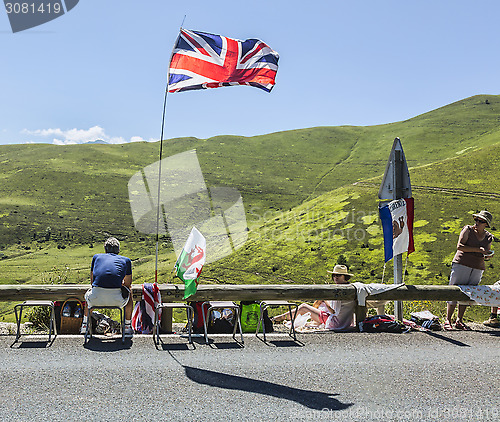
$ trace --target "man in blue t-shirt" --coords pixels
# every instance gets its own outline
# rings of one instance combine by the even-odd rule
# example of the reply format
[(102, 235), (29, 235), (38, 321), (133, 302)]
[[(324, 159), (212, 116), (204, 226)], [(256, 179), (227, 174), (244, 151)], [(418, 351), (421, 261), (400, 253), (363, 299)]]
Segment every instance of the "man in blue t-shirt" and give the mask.
[(83, 323), (81, 329), (81, 333), (84, 334), (87, 328), (87, 307), (114, 306), (125, 307), (125, 337), (133, 337), (133, 331), (131, 325), (131, 319), (133, 308), (133, 301), (130, 292), (132, 281), (132, 269), (131, 260), (125, 256), (119, 255), (120, 245), (119, 241), (115, 237), (110, 237), (104, 242), (105, 253), (97, 254), (93, 256), (91, 266), (91, 281), (92, 287), (85, 295), (86, 304)]
[(103, 254), (97, 254), (93, 256), (91, 268), (92, 287), (113, 288), (121, 288), (122, 283), (126, 276), (131, 276), (132, 272), (130, 259), (112, 252), (108, 252)]

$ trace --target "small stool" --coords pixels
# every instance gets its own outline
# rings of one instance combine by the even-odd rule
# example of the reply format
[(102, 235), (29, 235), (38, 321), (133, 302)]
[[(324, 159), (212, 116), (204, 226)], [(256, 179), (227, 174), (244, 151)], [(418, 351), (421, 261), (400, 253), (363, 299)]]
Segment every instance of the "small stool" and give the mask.
[(160, 303), (156, 305), (155, 310), (155, 315), (153, 333), (153, 340), (156, 347), (160, 341), (160, 334), (159, 311), (161, 309), (165, 309), (182, 308), (186, 309), (187, 317), (188, 335), (189, 343), (192, 344), (192, 325), (194, 313), (193, 307), (185, 303), (172, 303), (169, 302), (165, 303)]
[[(54, 302), (46, 300), (27, 300), (22, 303), (17, 305), (14, 307), (16, 319), (17, 329), (15, 342), (21, 337), (20, 328), (21, 321), (23, 308), (27, 306), (33, 307), (36, 306), (45, 306), (51, 308), (51, 313), (49, 327), (49, 336), (48, 340), (50, 343), (53, 331), (54, 333), (54, 339), (57, 335), (57, 332), (55, 315)], [(18, 307), (19, 309), (19, 316), (18, 313)]]
[[(297, 304), (282, 300), (270, 300), (266, 301), (262, 301), (260, 304), (260, 313), (259, 322), (257, 326), (256, 335), (258, 337), (259, 330), (262, 323), (264, 341), (266, 341), (265, 325), (263, 322), (264, 311), (269, 307), (287, 306), (291, 317), (291, 326), (289, 334), (291, 337), (293, 333), (293, 337), (294, 341), (296, 341), (296, 334), (295, 330), (294, 325), (295, 318), (297, 314), (298, 306)], [(295, 308), (295, 313), (292, 317), (292, 306), (296, 307)]]
[[(205, 340), (206, 344), (209, 344), (208, 337), (208, 331), (207, 327), (210, 314), (214, 309), (233, 309), (234, 311), (236, 320), (234, 325), (233, 334), (233, 338), (236, 342), (236, 331), (238, 326), (241, 337), (241, 343), (244, 342), (243, 338), (243, 334), (241, 325), (240, 314), (240, 310), (239, 305), (231, 301), (207, 301), (202, 304)], [(205, 306), (209, 306), (205, 314)]]
[(84, 344), (86, 344), (88, 340), (92, 337), (92, 327), (91, 312), (93, 308), (100, 309), (118, 309), (120, 312), (121, 330), (122, 340), (122, 344), (126, 343), (125, 342), (125, 312), (123, 307), (117, 306), (105, 306), (100, 305), (96, 306), (87, 308), (87, 324), (85, 333)]

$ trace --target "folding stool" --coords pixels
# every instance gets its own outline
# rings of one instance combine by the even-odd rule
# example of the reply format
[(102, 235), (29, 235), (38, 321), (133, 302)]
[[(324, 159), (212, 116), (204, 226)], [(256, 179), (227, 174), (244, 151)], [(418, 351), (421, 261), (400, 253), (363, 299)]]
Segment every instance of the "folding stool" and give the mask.
[[(241, 338), (241, 343), (245, 342), (243, 341), (243, 333), (241, 325), (240, 312), (239, 304), (238, 306), (235, 302), (229, 301), (208, 301), (203, 303), (202, 310), (204, 326), (205, 340), (206, 344), (209, 344), (208, 337), (208, 322), (211, 312), (215, 309), (233, 309), (235, 314), (235, 318), (236, 320), (234, 324), (233, 334), (233, 338), (236, 342), (236, 331), (238, 327), (240, 332)], [(205, 313), (205, 306), (209, 307)]]
[[(294, 325), (295, 318), (297, 314), (298, 306), (297, 304), (282, 300), (269, 300), (260, 302), (260, 313), (259, 322), (257, 326), (256, 335), (257, 337), (262, 323), (264, 341), (266, 341), (265, 325), (263, 322), (264, 311), (269, 307), (287, 306), (291, 317), (291, 325), (289, 335), (294, 337), (293, 338), (296, 342), (296, 334), (295, 330)], [(295, 307), (295, 312), (292, 317), (292, 306)]]
[(169, 302), (165, 303), (158, 303), (155, 308), (155, 315), (153, 333), (153, 340), (156, 346), (160, 341), (160, 334), (159, 311), (161, 309), (165, 309), (182, 308), (186, 309), (187, 317), (188, 335), (189, 343), (192, 344), (192, 325), (194, 313), (194, 308), (186, 303), (172, 303)]
[[(54, 302), (46, 300), (27, 300), (22, 303), (17, 305), (14, 307), (16, 319), (17, 329), (15, 342), (21, 337), (20, 328), (21, 321), (23, 308), (28, 306), (29, 307), (39, 306), (46, 307), (50, 307), (51, 311), (50, 321), (49, 326), (49, 336), (48, 341), (51, 341), (52, 332), (54, 332), (54, 339), (57, 335), (57, 332), (55, 314)], [(19, 309), (19, 316), (18, 313), (18, 307)]]

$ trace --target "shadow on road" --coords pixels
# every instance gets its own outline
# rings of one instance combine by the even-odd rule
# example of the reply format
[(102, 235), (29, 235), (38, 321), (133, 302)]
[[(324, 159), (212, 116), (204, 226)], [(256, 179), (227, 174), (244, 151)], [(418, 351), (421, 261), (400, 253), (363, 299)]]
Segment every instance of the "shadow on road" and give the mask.
[[(21, 341), (17, 340), (9, 347), (14, 348), (20, 348), (18, 349), (27, 348), (46, 348), (51, 347), (55, 339), (53, 339), (49, 342), (50, 341), (28, 341), (30, 340)], [(14, 347), (17, 343), (19, 347)]]
[(170, 343), (166, 343), (162, 342), (156, 347), (158, 351), (160, 347), (162, 349), (160, 350), (171, 351), (191, 350), (195, 350), (196, 348), (195, 342), (191, 345), (188, 343), (182, 344)]
[(216, 343), (211, 340), (209, 340), (209, 347), (213, 349), (220, 349), (224, 350), (235, 349), (242, 349), (245, 345), (237, 341), (231, 342), (220, 342)]
[(448, 337), (436, 333), (431, 331), (424, 332), (432, 337), (442, 340), (446, 341), (457, 346), (464, 347), (471, 347), (471, 346), (458, 340), (452, 339)]
[(292, 338), (291, 340), (275, 340), (263, 342), (268, 345), (272, 344), (273, 346), (278, 347), (303, 347), (304, 345), (305, 344), (297, 340), (295, 342)]
[(264, 340), (263, 336), (256, 336), (261, 342), (267, 345), (272, 345), (276, 347), (303, 347), (305, 343), (303, 343), (297, 339), (294, 340), (292, 337), (288, 338), (284, 340), (267, 340), (269, 339)]
[(500, 337), (500, 330), (496, 330), (498, 331), (477, 331), (475, 332), (480, 332), (488, 335), (494, 337)]
[(92, 351), (101, 352), (113, 352), (121, 350), (127, 350), (131, 348), (133, 344), (133, 341), (129, 339), (125, 341), (125, 344), (122, 344), (121, 337), (117, 338), (107, 339), (103, 339), (92, 336), (83, 346), (84, 348)]
[(343, 403), (331, 396), (338, 395), (333, 394), (296, 388), (282, 385), (271, 382), (233, 375), (197, 368), (187, 366), (183, 366), (187, 377), (194, 382), (205, 385), (232, 390), (237, 390), (271, 396), (296, 402), (311, 409), (318, 410), (343, 410), (353, 405), (353, 403)]

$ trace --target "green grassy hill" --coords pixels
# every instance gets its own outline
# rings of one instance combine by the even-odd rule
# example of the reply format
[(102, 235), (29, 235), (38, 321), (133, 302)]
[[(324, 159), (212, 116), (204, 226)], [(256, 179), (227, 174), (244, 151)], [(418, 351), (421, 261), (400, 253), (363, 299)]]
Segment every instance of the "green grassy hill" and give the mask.
[[(500, 96), (481, 95), (466, 99), (402, 122), (368, 127), (323, 127), (289, 131), (254, 137), (220, 136), (208, 139), (183, 138), (164, 141), (163, 157), (195, 148), (208, 186), (231, 186), (241, 191), (251, 231), (249, 242), (238, 252), (205, 268), (204, 282), (272, 283), (279, 282), (315, 283), (325, 281), (324, 274), (342, 254), (362, 280), (380, 281), (382, 273), (382, 249), (377, 210), (377, 193), (394, 137), (400, 136), (409, 163), (416, 204), (416, 252), (411, 256), (406, 281), (413, 283), (446, 282), (449, 261), (461, 226), (467, 223), (471, 212), (487, 208), (500, 218), (496, 208), (497, 193), (496, 164), (498, 159)], [(127, 182), (132, 175), (158, 159), (159, 143), (135, 143), (119, 145), (94, 144), (67, 146), (40, 144), (0, 146), (0, 283), (87, 282), (90, 256), (102, 250), (101, 241), (111, 233), (123, 240), (123, 253), (134, 259), (134, 282), (152, 281), (154, 272), (154, 239), (135, 230), (128, 201)], [(169, 281), (174, 258), (168, 238), (163, 238), (160, 247), (160, 273), (162, 281)], [(386, 270), (386, 278), (392, 274), (392, 268)], [(494, 280), (494, 270), (486, 274)]]
[[(369, 282), (381, 281), (384, 267), (382, 233), (379, 221), (377, 195), (382, 177), (378, 177), (336, 189), (270, 219), (257, 230), (251, 232), (250, 239), (241, 249), (232, 255), (207, 267), (204, 271), (204, 277), (220, 280), (233, 280), (239, 283), (270, 283), (277, 282), (318, 283), (327, 282), (326, 271), (332, 267), (342, 255), (358, 280)], [(489, 209), (496, 219), (500, 219), (499, 184), (495, 177), (500, 151), (500, 143), (432, 164), (410, 169), (415, 205), (415, 217), (414, 232), (416, 251), (409, 255), (404, 282), (411, 284), (444, 284), (448, 282), (450, 263), (456, 250), (456, 245), (460, 231), (465, 224), (473, 224), (472, 214), (482, 209)], [(485, 284), (491, 284), (500, 278), (495, 269), (500, 267), (492, 258), (483, 277)], [(392, 279), (392, 261), (386, 267), (385, 280)], [(498, 236), (495, 220), (489, 231)]]

